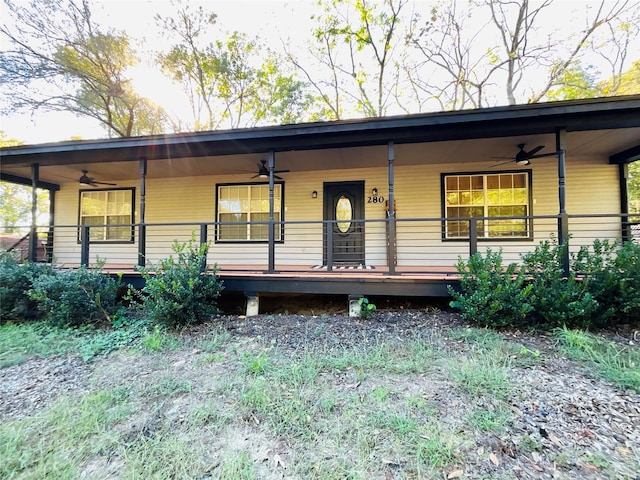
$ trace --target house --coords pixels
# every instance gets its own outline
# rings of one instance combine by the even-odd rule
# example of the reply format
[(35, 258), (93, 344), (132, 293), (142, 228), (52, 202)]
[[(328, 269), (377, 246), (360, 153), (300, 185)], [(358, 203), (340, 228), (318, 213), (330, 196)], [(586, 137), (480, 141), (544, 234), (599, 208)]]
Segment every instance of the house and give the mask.
[[(0, 232), (0, 252), (7, 252), (11, 255), (13, 259), (19, 262), (23, 262), (29, 259), (29, 247), (30, 245), (29, 234), (26, 235), (11, 233)], [(35, 261), (44, 261), (46, 258), (46, 244), (39, 238), (36, 243), (36, 254), (34, 258)]]
[(173, 239), (211, 242), (208, 263), (217, 263), (227, 290), (245, 291), (252, 297), (261, 292), (321, 293), (359, 295), (447, 295), (446, 286), (455, 282), (454, 263), (474, 252), (501, 248), (506, 261), (515, 261), (546, 239), (568, 240), (572, 250), (598, 239), (630, 239), (633, 226), (627, 208), (627, 164), (640, 159), (640, 96), (560, 102), (378, 118), (128, 138), (63, 142), (1, 149), (1, 179), (47, 189), (51, 192), (52, 224), (31, 227), (46, 235), (54, 263), (70, 266), (92, 263), (99, 256), (109, 270), (122, 272), (131, 281), (139, 280), (134, 267), (168, 256)]

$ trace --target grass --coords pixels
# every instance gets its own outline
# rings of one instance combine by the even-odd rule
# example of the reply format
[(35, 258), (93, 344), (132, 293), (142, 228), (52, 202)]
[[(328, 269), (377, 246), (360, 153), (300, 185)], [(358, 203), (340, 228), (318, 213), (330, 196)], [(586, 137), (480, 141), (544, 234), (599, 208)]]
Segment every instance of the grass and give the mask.
[(450, 334), (452, 338), (470, 345), (475, 349), (494, 356), (497, 358), (509, 359), (509, 366), (518, 367), (533, 367), (544, 362), (544, 356), (537, 350), (532, 350), (521, 344), (506, 339), (499, 333), (487, 328), (468, 327), (464, 328), (453, 329)]
[(256, 478), (256, 469), (253, 461), (246, 450), (232, 452), (225, 456), (220, 464), (219, 475), (219, 480), (252, 480)]
[(118, 445), (118, 438), (112, 428), (132, 412), (127, 402), (129, 394), (126, 388), (118, 387), (113, 389), (99, 391), (87, 395), (79, 400), (72, 398), (63, 398), (42, 414), (27, 418), (4, 422), (0, 426), (0, 478), (11, 478), (18, 475), (28, 478), (78, 478), (82, 465), (90, 459), (114, 451)]
[(475, 429), (481, 432), (499, 432), (505, 430), (508, 425), (513, 421), (513, 415), (505, 409), (489, 410), (483, 408), (479, 408), (472, 411), (466, 418), (465, 422)]
[(167, 376), (162, 378), (151, 386), (149, 389), (149, 394), (159, 397), (170, 397), (185, 393), (190, 393), (192, 390), (192, 385), (189, 380), (178, 378), (171, 376)]
[(45, 358), (73, 353), (77, 353), (85, 362), (118, 350), (131, 349), (148, 352), (154, 352), (179, 348), (181, 344), (176, 336), (157, 327), (151, 331), (147, 330), (146, 321), (134, 322), (126, 327), (107, 329), (97, 329), (89, 326), (82, 328), (60, 328), (41, 322), (7, 323), (0, 325), (0, 368), (4, 368), (22, 363), (33, 357), (40, 357)]
[(501, 400), (507, 399), (511, 394), (513, 390), (513, 385), (509, 377), (509, 368), (505, 365), (506, 359), (497, 358), (493, 355), (488, 354), (484, 352), (475, 352), (472, 356), (463, 360), (457, 359), (450, 361), (449, 365), (449, 369), (451, 376), (454, 381), (464, 392), (473, 397), (491, 396)]
[(117, 451), (125, 466), (123, 478), (128, 479), (152, 478), (159, 480), (169, 480), (179, 478), (194, 478), (207, 467), (203, 457), (202, 446), (195, 443), (188, 437), (172, 431), (166, 427), (149, 437), (143, 434), (138, 435), (134, 440)]
[(452, 434), (442, 430), (438, 425), (431, 427), (427, 432), (419, 437), (415, 443), (415, 455), (418, 466), (418, 471), (422, 471), (422, 467), (426, 466), (436, 471), (449, 465), (455, 459), (455, 452), (459, 442), (457, 442)]
[(584, 331), (561, 328), (555, 332), (562, 351), (568, 357), (582, 362), (601, 376), (621, 388), (631, 389), (640, 392), (640, 349), (627, 346), (623, 346)]
[(33, 322), (20, 324), (8, 323), (0, 325), (0, 368), (5, 368), (9, 366), (22, 363), (35, 356), (45, 358), (68, 353), (77, 349), (81, 343), (76, 332), (69, 329), (54, 328), (40, 322)]
[[(194, 478), (247, 479), (285, 477), (307, 479), (444, 478), (461, 468), (466, 476), (482, 479), (486, 469), (473, 470), (480, 460), (467, 457), (482, 448), (493, 478), (509, 477), (508, 458), (495, 469), (488, 459), (487, 438), (522, 437), (518, 445), (522, 453), (558, 458), (558, 466), (575, 477), (581, 464), (593, 465), (612, 475), (638, 468), (638, 451), (625, 455), (623, 468), (561, 438), (567, 449), (552, 447), (534, 433), (522, 435), (523, 421), (508, 405), (519, 403), (520, 375), (512, 369), (522, 356), (530, 357), (525, 368), (535, 368), (542, 356), (501, 334), (483, 329), (455, 329), (445, 341), (414, 337), (338, 346), (332, 343), (285, 352), (269, 343), (238, 341), (215, 326), (190, 339), (159, 329), (148, 330), (137, 341), (136, 354), (113, 362), (99, 354), (91, 359), (102, 363), (82, 394), (62, 398), (21, 418), (10, 417), (0, 424), (0, 478), (147, 478), (151, 479)], [(10, 364), (37, 356), (65, 355), (108, 340), (89, 333), (73, 338), (69, 331), (26, 325), (2, 325), (0, 332), (3, 359)], [(590, 334), (568, 331), (557, 337), (564, 353), (598, 369), (617, 360), (630, 371), (636, 354)], [(608, 354), (595, 363), (594, 354), (601, 351)], [(577, 461), (560, 461), (564, 455)], [(170, 349), (169, 355), (156, 354)]]

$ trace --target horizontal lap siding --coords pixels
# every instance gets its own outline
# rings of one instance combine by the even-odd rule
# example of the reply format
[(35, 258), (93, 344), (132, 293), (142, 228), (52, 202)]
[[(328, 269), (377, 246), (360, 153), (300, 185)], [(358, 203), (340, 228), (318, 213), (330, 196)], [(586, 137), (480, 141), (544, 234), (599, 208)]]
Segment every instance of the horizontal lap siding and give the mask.
[[(510, 166), (491, 168), (494, 162), (437, 164), (410, 166), (401, 164), (402, 159), (397, 157), (395, 176), (395, 195), (397, 210), (397, 257), (399, 266), (441, 265), (448, 266), (454, 264), (459, 256), (468, 257), (469, 247), (467, 242), (442, 242), (440, 221), (405, 221), (416, 218), (437, 218), (441, 216), (441, 172), (449, 173), (498, 171)], [(370, 265), (381, 266), (387, 265), (385, 215), (385, 203), (366, 203), (374, 186), (385, 199), (389, 197), (387, 167), (284, 173), (285, 222), (321, 221), (323, 217), (323, 182), (365, 181), (365, 217), (369, 221), (365, 228), (366, 263)], [(215, 222), (216, 183), (250, 183), (250, 173), (228, 176), (186, 177), (147, 180), (146, 223), (196, 222)], [(569, 214), (588, 213), (618, 214), (620, 207), (617, 168), (604, 161), (567, 157), (567, 209)], [(322, 226), (318, 223), (294, 223), (286, 225), (283, 243), (276, 244), (276, 265), (316, 265), (322, 263)], [(522, 168), (533, 171), (533, 197), (532, 214), (537, 215), (556, 215), (558, 211), (557, 162), (555, 158), (534, 159), (531, 166)], [(268, 247), (267, 243), (214, 243), (215, 230), (211, 226), (207, 238), (212, 241), (209, 257), (210, 263), (250, 265), (268, 263)], [(147, 230), (147, 259), (154, 262), (169, 255), (172, 240), (189, 241), (193, 232), (199, 241), (199, 225), (162, 227), (149, 226)], [(542, 240), (548, 239), (558, 231), (556, 219), (534, 221), (534, 240), (479, 242), (479, 250), (502, 249), (506, 261), (518, 261), (522, 252), (530, 251)], [(573, 233), (572, 246), (591, 242), (593, 238), (617, 238), (620, 234), (619, 222), (608, 219), (580, 219), (571, 221), (570, 228)], [(56, 225), (75, 225), (78, 221), (78, 184), (65, 184), (56, 195)], [(136, 229), (135, 244), (91, 244), (91, 260), (99, 256), (111, 263), (136, 264), (138, 233)], [(79, 263), (81, 246), (77, 243), (77, 228), (56, 231), (54, 256), (60, 263)], [(137, 222), (139, 218), (140, 191), (138, 180), (118, 183), (118, 187), (136, 187), (135, 208)], [(318, 192), (318, 198), (311, 198), (314, 190)], [(379, 151), (386, 156), (386, 148)]]
[[(595, 159), (586, 159), (581, 162), (573, 162), (570, 157), (567, 161), (567, 188), (571, 195), (567, 194), (567, 209), (569, 214), (609, 214), (620, 213), (620, 200), (618, 166), (606, 164)], [(569, 220), (569, 229), (571, 233), (570, 245), (572, 251), (576, 251), (580, 246), (592, 244), (594, 238), (615, 240), (621, 237), (621, 223), (619, 218), (578, 218)]]
[[(78, 241), (78, 231), (76, 227), (72, 227), (79, 223), (79, 190), (89, 190), (90, 188), (82, 187), (76, 183), (62, 184), (60, 189), (55, 196), (56, 207), (54, 220), (54, 224), (62, 227), (54, 229), (54, 260), (59, 264), (77, 265), (80, 261), (81, 247)], [(137, 243), (138, 235), (136, 230), (135, 235), (135, 243), (91, 244), (89, 261), (93, 263), (98, 258), (112, 264), (135, 265), (137, 261), (138, 244)], [(138, 187), (137, 182), (133, 181), (119, 182), (116, 188)], [(138, 189), (136, 188), (135, 208), (136, 212), (136, 220), (138, 217)]]

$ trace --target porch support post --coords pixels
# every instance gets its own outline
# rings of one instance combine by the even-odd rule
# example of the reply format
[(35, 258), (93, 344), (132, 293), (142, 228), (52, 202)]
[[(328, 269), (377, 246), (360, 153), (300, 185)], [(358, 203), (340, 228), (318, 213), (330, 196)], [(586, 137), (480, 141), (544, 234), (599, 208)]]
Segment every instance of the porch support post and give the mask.
[(628, 184), (628, 164), (624, 163), (618, 164), (619, 177), (620, 199), (621, 225), (621, 238), (623, 242), (629, 241), (631, 238), (631, 231), (629, 221)]
[(55, 190), (49, 190), (49, 227), (47, 235), (46, 254), (45, 261), (49, 263), (53, 263), (54, 228), (55, 222), (54, 220), (55, 214)]
[(556, 150), (558, 157), (558, 183), (559, 208), (558, 231), (558, 242), (561, 249), (562, 247), (561, 258), (561, 266), (564, 276), (569, 276), (569, 246), (568, 248), (569, 236), (568, 217), (566, 209), (566, 186), (565, 181), (566, 173), (565, 162), (566, 140), (566, 128), (556, 128)]
[(89, 259), (90, 237), (90, 225), (81, 225), (81, 254), (80, 265), (84, 267), (89, 267)]
[(268, 273), (275, 273), (275, 241), (274, 202), (274, 178), (275, 158), (275, 154), (273, 150), (270, 150), (268, 157), (269, 183), (269, 208), (268, 243)]
[(472, 256), (478, 252), (478, 237), (477, 218), (470, 218), (469, 223), (469, 255)]
[(146, 186), (147, 164), (147, 160), (145, 157), (141, 157), (139, 162), (140, 182), (140, 206), (139, 221), (138, 244), (138, 266), (145, 266), (146, 262), (146, 230), (145, 219), (146, 197)]
[(32, 200), (31, 209), (31, 225), (29, 239), (29, 243), (28, 260), (31, 262), (37, 262), (37, 248), (38, 246), (37, 237), (37, 187), (39, 180), (39, 164), (35, 163), (31, 165)]
[[(206, 223), (200, 224), (200, 245), (201, 249), (204, 245), (208, 245), (208, 227)], [(205, 249), (206, 253), (203, 260), (202, 259), (201, 272), (205, 272), (207, 268), (207, 264), (208, 248)]]
[(397, 256), (396, 245), (396, 225), (394, 191), (394, 142), (390, 141), (388, 144), (388, 198), (387, 217), (388, 227), (387, 250), (387, 257), (389, 272), (391, 275), (396, 273)]

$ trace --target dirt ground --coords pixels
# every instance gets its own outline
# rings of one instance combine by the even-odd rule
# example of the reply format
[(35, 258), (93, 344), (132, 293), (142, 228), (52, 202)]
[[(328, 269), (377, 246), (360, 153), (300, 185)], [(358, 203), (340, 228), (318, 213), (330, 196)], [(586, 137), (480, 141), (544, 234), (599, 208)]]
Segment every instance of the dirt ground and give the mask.
[[(589, 372), (583, 365), (560, 356), (555, 340), (549, 335), (510, 331), (504, 337), (543, 357), (544, 361), (530, 367), (515, 366), (511, 372), (513, 382), (517, 384), (517, 394), (509, 397), (509, 407), (514, 415), (513, 424), (505, 431), (474, 435), (473, 440), (462, 444), (457, 455), (465, 460), (452, 465), (437, 478), (598, 478), (639, 479), (640, 475), (633, 467), (640, 465), (640, 394), (619, 389)], [(279, 354), (295, 353), (303, 348), (337, 348), (400, 341), (405, 338), (424, 338), (453, 352), (471, 349), (469, 344), (451, 336), (450, 332), (466, 327), (455, 313), (446, 310), (446, 305), (438, 301), (418, 303), (410, 299), (398, 299), (393, 302), (378, 298), (379, 308), (370, 319), (348, 317), (345, 297), (333, 299), (297, 298), (285, 303), (276, 299), (262, 298), (260, 315), (249, 318), (241, 316), (241, 305), (227, 304), (227, 311), (237, 310), (219, 319), (232, 337), (229, 341), (248, 349), (269, 345), (277, 347)], [(73, 356), (49, 359), (35, 359), (0, 370), (0, 420), (6, 421), (34, 415), (53, 404), (60, 396), (75, 395), (116, 384), (124, 379), (144, 383), (156, 376), (175, 370), (197, 387), (198, 394), (183, 396), (167, 405), (162, 415), (178, 418), (212, 388), (212, 369), (225, 369), (224, 359), (217, 367), (203, 371), (200, 351), (196, 347), (198, 336), (211, 326), (205, 325), (182, 333), (185, 348), (133, 357), (116, 354), (88, 363)], [(437, 412), (440, 422), (455, 430), (472, 406), (492, 408), (485, 400), (462, 401), (451, 385), (445, 371), (436, 370), (416, 376), (371, 375), (355, 388), (348, 371), (333, 375), (327, 380), (337, 389), (357, 388), (363, 391), (373, 385), (390, 385), (399, 397), (414, 394), (427, 399)], [(276, 445), (269, 454), (260, 447), (266, 433), (250, 422), (233, 422), (224, 437), (241, 443), (260, 466), (258, 478), (299, 478), (285, 467), (297, 459), (293, 444), (283, 439), (269, 440)], [(622, 330), (607, 332), (607, 337), (626, 345), (637, 343), (638, 331)], [(401, 467), (389, 460), (383, 479), (404, 478)], [(96, 469), (85, 473), (85, 478), (98, 478), (102, 475), (118, 478), (117, 473)], [(153, 420), (144, 416), (138, 419), (140, 429)], [(276, 454), (279, 460), (274, 463), (265, 459)], [(535, 442), (526, 448), (523, 442)]]

